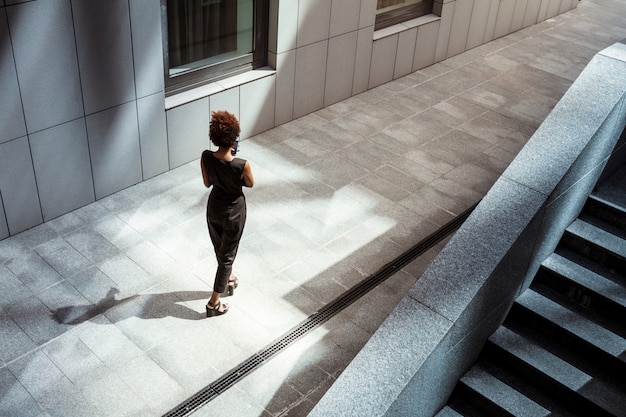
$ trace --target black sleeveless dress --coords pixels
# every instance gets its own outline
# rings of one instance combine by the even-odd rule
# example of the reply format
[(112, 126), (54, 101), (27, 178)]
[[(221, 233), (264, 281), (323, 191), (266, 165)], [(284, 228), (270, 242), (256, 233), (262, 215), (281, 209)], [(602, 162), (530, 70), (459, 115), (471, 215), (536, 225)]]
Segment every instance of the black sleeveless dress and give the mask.
[(243, 184), (242, 175), (246, 160), (239, 158), (235, 158), (230, 162), (223, 161), (215, 157), (211, 151), (205, 150), (202, 154), (202, 163), (212, 185), (212, 189), (208, 199), (206, 215), (209, 232), (214, 248), (218, 264), (213, 290), (222, 293), (226, 290), (227, 283), (232, 271), (232, 267), (243, 231), (246, 219), (247, 211), (245, 197), (242, 190)]

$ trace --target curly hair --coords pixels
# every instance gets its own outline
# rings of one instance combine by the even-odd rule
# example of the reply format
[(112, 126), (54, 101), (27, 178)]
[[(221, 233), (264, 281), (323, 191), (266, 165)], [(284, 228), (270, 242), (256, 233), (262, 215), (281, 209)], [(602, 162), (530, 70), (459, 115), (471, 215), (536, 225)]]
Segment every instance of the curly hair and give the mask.
[(215, 145), (219, 147), (232, 147), (239, 136), (240, 132), (239, 122), (235, 116), (227, 111), (214, 111), (211, 116), (211, 120), (209, 126), (209, 133), (210, 141)]

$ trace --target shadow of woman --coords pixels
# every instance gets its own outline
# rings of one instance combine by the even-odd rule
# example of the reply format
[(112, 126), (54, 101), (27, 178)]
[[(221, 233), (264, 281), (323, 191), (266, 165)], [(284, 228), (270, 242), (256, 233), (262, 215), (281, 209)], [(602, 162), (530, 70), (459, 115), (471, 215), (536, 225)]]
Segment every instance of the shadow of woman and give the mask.
[(200, 300), (207, 300), (212, 292), (204, 291), (180, 291), (157, 294), (140, 294), (118, 299), (114, 298), (120, 291), (116, 288), (110, 288), (106, 296), (94, 305), (70, 306), (61, 307), (52, 311), (55, 320), (61, 324), (75, 325), (83, 323), (120, 305), (125, 304), (129, 307), (126, 316), (132, 316), (144, 319), (155, 319), (167, 317), (172, 317), (187, 320), (199, 320), (205, 317), (204, 312), (199, 312), (188, 307), (184, 303), (189, 301)]

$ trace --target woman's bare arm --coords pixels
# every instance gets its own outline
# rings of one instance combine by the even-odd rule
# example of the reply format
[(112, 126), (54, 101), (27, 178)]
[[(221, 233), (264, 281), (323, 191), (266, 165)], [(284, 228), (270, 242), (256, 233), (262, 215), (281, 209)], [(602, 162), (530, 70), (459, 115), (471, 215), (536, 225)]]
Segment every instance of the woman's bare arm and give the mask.
[(200, 161), (202, 174), (203, 180), (205, 187), (209, 188), (211, 186), (211, 182), (201, 157)]
[(243, 169), (242, 178), (243, 182), (246, 187), (252, 188), (254, 184), (254, 179), (249, 162), (247, 160), (245, 164)]

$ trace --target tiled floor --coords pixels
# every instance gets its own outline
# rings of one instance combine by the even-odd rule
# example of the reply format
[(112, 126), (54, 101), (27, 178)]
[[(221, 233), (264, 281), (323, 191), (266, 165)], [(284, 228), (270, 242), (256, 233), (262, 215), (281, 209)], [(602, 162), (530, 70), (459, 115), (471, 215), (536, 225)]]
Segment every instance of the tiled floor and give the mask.
[[(501, 173), (595, 53), (626, 36), (626, 0), (583, 0), (575, 10), (492, 42), (242, 142), (241, 156), (251, 161), (257, 185), (247, 192), (249, 219), (235, 267), (242, 284), (228, 302), (232, 310), (223, 317), (204, 319), (204, 306), (211, 290), (215, 266), (204, 217), (207, 193), (202, 184), (197, 160), (16, 236), (0, 241), (0, 416), (155, 416), (164, 414), (361, 281), (479, 200)], [(196, 416), (305, 416), (441, 249), (442, 243), (269, 361), (195, 413)]]

